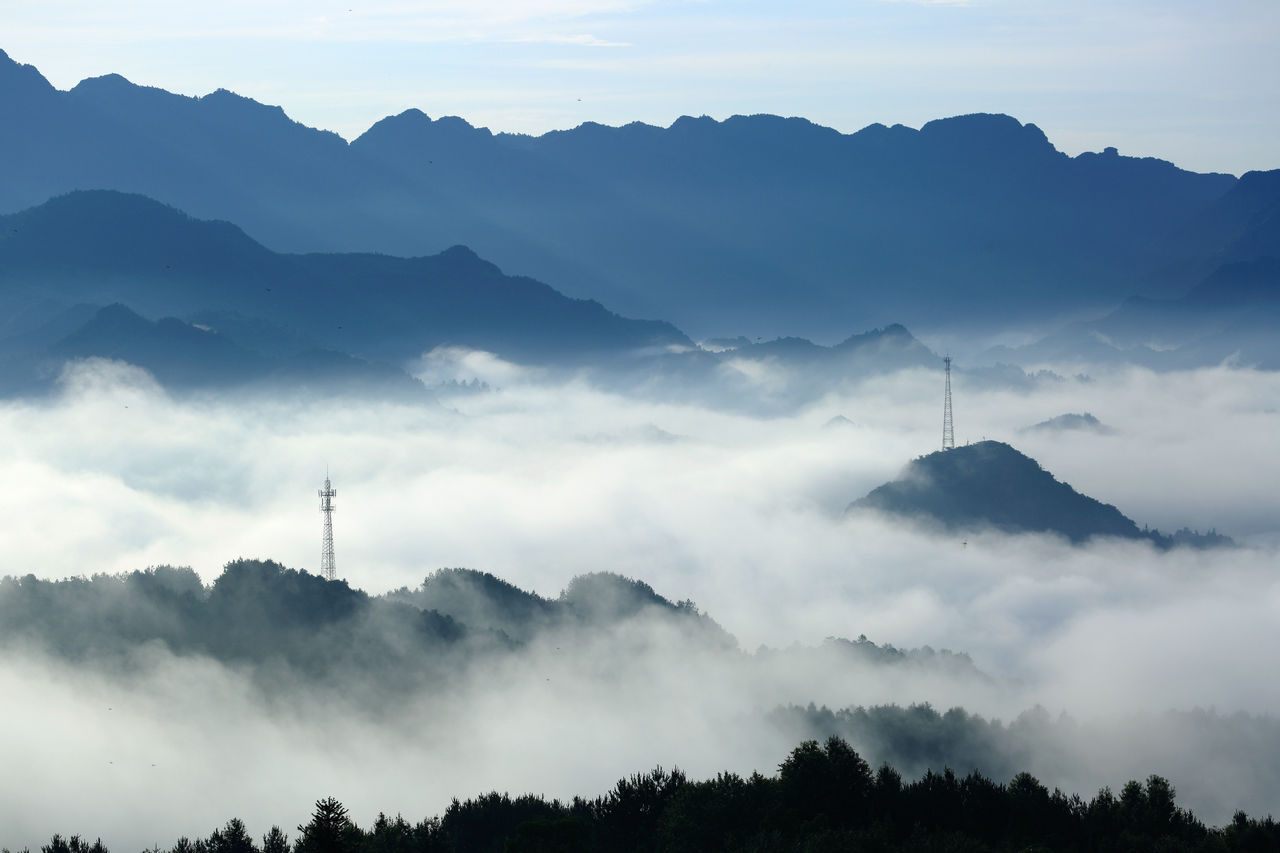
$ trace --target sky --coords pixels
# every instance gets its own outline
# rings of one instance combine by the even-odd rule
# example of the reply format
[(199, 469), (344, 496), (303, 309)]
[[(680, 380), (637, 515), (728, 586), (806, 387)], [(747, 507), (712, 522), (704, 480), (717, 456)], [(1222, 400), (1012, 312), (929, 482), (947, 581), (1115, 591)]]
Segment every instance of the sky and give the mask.
[(496, 131), (539, 133), (592, 121), (613, 125), (636, 121), (666, 126), (681, 115), (781, 114), (801, 116), (848, 133), (875, 122), (917, 127), (931, 119), (973, 112), (1003, 112), (1039, 126), (1069, 155), (1115, 145), (1123, 154), (1158, 157), (1197, 171), (1242, 172), (1279, 167), (1280, 105), (1280, 4), (1267, 0), (1224, 0), (1211, 4), (1179, 0), (798, 0), (784, 4), (751, 0), (453, 0), (414, 3), (341, 0), (209, 3), (167, 0), (104, 4), (70, 0), (37, 2), (0, 2), (0, 47), (19, 62), (35, 65), (59, 89), (89, 77), (117, 72), (136, 83), (199, 96), (223, 87), (283, 109), (299, 122), (354, 138), (379, 119), (415, 107), (432, 116), (457, 115)]

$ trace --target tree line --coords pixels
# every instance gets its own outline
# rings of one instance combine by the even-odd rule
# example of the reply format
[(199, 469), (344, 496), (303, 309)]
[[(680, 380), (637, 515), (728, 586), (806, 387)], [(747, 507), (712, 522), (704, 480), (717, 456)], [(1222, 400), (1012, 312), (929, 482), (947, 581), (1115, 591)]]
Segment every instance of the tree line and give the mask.
[[(157, 848), (143, 853), (577, 853), (689, 853), (799, 851), (919, 851), (923, 853), (1000, 853), (1029, 850), (1185, 853), (1280, 850), (1280, 823), (1236, 813), (1230, 824), (1212, 829), (1176, 803), (1174, 786), (1158, 775), (1125, 783), (1118, 795), (1105, 787), (1089, 801), (1046, 787), (1025, 771), (1003, 785), (975, 771), (962, 777), (947, 768), (908, 782), (888, 763), (875, 770), (840, 737), (804, 741), (788, 755), (775, 775), (721, 773), (704, 781), (689, 780), (681, 771), (658, 769), (620, 779), (610, 791), (593, 799), (549, 800), (541, 796), (490, 793), (450, 804), (443, 814), (416, 822), (380, 814), (370, 827), (360, 828), (342, 804), (332, 797), (319, 800), (309, 820), (292, 839), (276, 825), (257, 843), (236, 817), (203, 839), (180, 838), (170, 849)], [(41, 853), (110, 853), (101, 841), (55, 835)]]

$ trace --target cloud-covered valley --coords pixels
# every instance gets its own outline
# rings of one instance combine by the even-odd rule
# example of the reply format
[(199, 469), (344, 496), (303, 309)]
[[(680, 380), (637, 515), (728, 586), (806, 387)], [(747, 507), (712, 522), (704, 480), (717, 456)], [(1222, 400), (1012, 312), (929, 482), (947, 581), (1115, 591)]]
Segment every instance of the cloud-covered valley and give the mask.
[[(1160, 551), (1143, 542), (1099, 542), (1077, 548), (1058, 538), (974, 532), (940, 535), (843, 514), (845, 506), (939, 445), (941, 374), (914, 370), (849, 383), (804, 408), (769, 418), (602, 391), (583, 378), (546, 379), (489, 359), (464, 354), (457, 379), (485, 378), (490, 390), (460, 390), (437, 407), (318, 399), (170, 397), (136, 368), (96, 360), (69, 368), (53, 398), (0, 403), (4, 574), (57, 578), (189, 564), (210, 584), (231, 559), (257, 556), (316, 572), (320, 548), (315, 491), (328, 469), (339, 492), (335, 520), (338, 574), (372, 595), (419, 584), (438, 567), (471, 567), (552, 599), (576, 576), (605, 570), (643, 581), (671, 600), (691, 599), (739, 641), (735, 655), (697, 654), (651, 624), (568, 654), (538, 642), (437, 692), (417, 693), (372, 716), (367, 695), (336, 704), (302, 686), (284, 700), (235, 667), (149, 645), (124, 673), (75, 664), (17, 647), (0, 654), (4, 703), (4, 753), (29, 757), (34, 776), (5, 781), (0, 825), (16, 828), (0, 844), (36, 846), (53, 831), (101, 834), (109, 844), (167, 844), (240, 815), (254, 832), (301, 823), (315, 798), (334, 793), (365, 823), (381, 809), (419, 819), (481, 789), (594, 794), (628, 772), (677, 763), (692, 775), (772, 769), (794, 743), (795, 730), (766, 720), (778, 705), (932, 704), (1010, 721), (1034, 705), (1069, 714), (1096, 749), (1109, 754), (1086, 774), (1040, 754), (1031, 767), (1050, 786), (1121, 784), (1111, 773), (1169, 775), (1203, 818), (1222, 823), (1237, 804), (1254, 812), (1280, 800), (1280, 785), (1264, 774), (1234, 787), (1196, 783), (1227, 778), (1241, 740), (1264, 733), (1257, 766), (1274, 750), (1280, 690), (1267, 675), (1280, 638), (1280, 581), (1274, 572), (1280, 533), (1279, 459), (1271, 446), (1280, 422), (1280, 375), (1228, 368), (1162, 374), (1130, 369), (1037, 383), (1031, 391), (983, 390), (955, 377), (957, 438), (1008, 440), (1062, 480), (1152, 527), (1215, 527), (1244, 544), (1236, 549)], [(756, 652), (864, 635), (876, 643), (964, 651), (987, 678), (958, 678), (920, 667), (833, 669), (819, 654), (796, 660)], [(1150, 719), (1214, 707), (1201, 737), (1152, 738)], [(1092, 412), (1111, 432), (1017, 432), (1064, 412)], [(1065, 725), (1047, 736), (1060, 753), (1076, 742)], [(1236, 711), (1252, 722), (1230, 729)]]

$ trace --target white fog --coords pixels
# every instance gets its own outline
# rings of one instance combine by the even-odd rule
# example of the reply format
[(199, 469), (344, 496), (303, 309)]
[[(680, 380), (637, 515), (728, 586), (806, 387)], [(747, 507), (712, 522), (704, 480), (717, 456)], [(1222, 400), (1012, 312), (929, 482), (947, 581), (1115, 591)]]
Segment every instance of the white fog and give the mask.
[[(472, 567), (552, 599), (577, 575), (605, 570), (643, 581), (671, 600), (691, 599), (736, 638), (744, 653), (864, 634), (875, 643), (965, 651), (991, 683), (868, 668), (856, 678), (832, 681), (822, 669), (726, 666), (715, 657), (670, 663), (659, 630), (625, 661), (583, 650), (566, 657), (536, 644), (496, 672), (406, 704), (377, 726), (353, 709), (265, 701), (236, 670), (152, 648), (140, 669), (117, 678), (14, 649), (0, 657), (2, 751), (33, 771), (0, 782), (0, 819), (7, 846), (37, 845), (53, 831), (99, 834), (112, 846), (167, 844), (239, 816), (259, 835), (275, 822), (292, 831), (318, 797), (334, 793), (366, 824), (382, 809), (416, 820), (487, 789), (594, 797), (619, 777), (663, 763), (702, 777), (723, 769), (771, 772), (794, 742), (762, 720), (778, 704), (859, 705), (925, 702), (1009, 721), (1036, 704), (1102, 732), (1093, 778), (1054, 778), (1045, 764), (1046, 785), (1119, 786), (1132, 774), (1165, 772), (1200, 816), (1221, 823), (1229, 756), (1215, 766), (1206, 743), (1169, 753), (1134, 716), (1211, 707), (1224, 714), (1280, 715), (1280, 686), (1268, 674), (1280, 643), (1279, 494), (1280, 374), (1225, 368), (1162, 374), (1130, 369), (1041, 384), (1034, 392), (980, 391), (954, 379), (958, 441), (1006, 440), (1074, 487), (1155, 528), (1218, 528), (1243, 548), (1162, 552), (1143, 542), (1100, 542), (1077, 548), (1060, 539), (979, 532), (933, 535), (873, 518), (844, 519), (844, 507), (940, 444), (941, 374), (915, 370), (851, 384), (789, 415), (762, 417), (599, 392), (584, 379), (550, 380), (481, 354), (449, 352), (422, 361), (428, 380), (484, 378), (492, 389), (446, 397), (440, 407), (259, 399), (172, 399), (138, 370), (99, 360), (68, 370), (56, 399), (0, 403), (4, 574), (56, 578), (188, 564), (209, 584), (233, 558), (258, 557), (317, 572), (321, 534), (315, 494), (328, 469), (338, 493), (334, 523), (339, 577), (372, 594), (418, 584), (438, 567)], [(1090, 411), (1113, 432), (1022, 433), (1018, 430), (1063, 413)]]

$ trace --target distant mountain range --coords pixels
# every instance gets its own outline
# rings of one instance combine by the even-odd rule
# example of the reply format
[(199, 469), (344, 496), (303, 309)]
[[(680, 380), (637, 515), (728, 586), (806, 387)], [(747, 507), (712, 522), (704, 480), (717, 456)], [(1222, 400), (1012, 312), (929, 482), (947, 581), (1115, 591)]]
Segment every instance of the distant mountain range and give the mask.
[[(624, 319), (593, 302), (571, 299), (532, 279), (508, 276), (460, 246), (433, 257), (407, 259), (376, 255), (283, 255), (269, 251), (226, 222), (202, 222), (147, 198), (110, 191), (86, 191), (69, 194), (0, 220), (0, 357), (9, 357), (8, 367), (90, 356), (117, 358), (149, 368), (161, 379), (177, 385), (234, 384), (268, 376), (344, 375), (354, 379), (408, 380), (398, 366), (439, 345), (456, 345), (489, 350), (524, 363), (603, 361), (624, 352), (692, 345), (688, 338), (667, 323)], [(400, 379), (368, 362), (389, 362)]]
[(1222, 265), (1180, 298), (1160, 300), (1134, 297), (1099, 319), (1073, 323), (1034, 343), (1014, 348), (996, 347), (983, 354), (986, 359), (1029, 366), (1044, 363), (1138, 364), (1155, 369), (1176, 369), (1228, 363), (1271, 370), (1280, 369), (1280, 253)]
[(842, 380), (904, 368), (936, 366), (939, 358), (898, 324), (852, 336), (829, 348), (799, 338), (721, 341), (702, 349), (668, 322), (624, 319), (592, 301), (571, 299), (532, 279), (508, 276), (461, 246), (425, 259), (362, 254), (288, 255), (269, 251), (229, 223), (202, 221), (142, 196), (103, 190), (74, 192), (0, 219), (0, 393), (31, 393), (49, 387), (64, 361), (96, 357), (121, 360), (144, 368), (170, 389), (213, 389), (279, 385), (398, 396), (423, 396), (423, 385), (403, 371), (410, 362), (439, 346), (487, 350), (517, 363), (590, 371), (597, 383), (659, 394), (748, 407), (755, 405), (752, 363), (789, 370), (795, 379), (770, 403), (785, 406), (817, 397)]
[(989, 440), (927, 455), (912, 461), (898, 479), (880, 486), (847, 507), (849, 512), (877, 511), (955, 532), (974, 532), (990, 529), (1011, 533), (1055, 533), (1077, 544), (1099, 536), (1149, 540), (1162, 548), (1183, 544), (1201, 547), (1233, 544), (1229, 538), (1213, 532), (1202, 534), (1184, 528), (1171, 535), (1140, 527), (1115, 507), (1080, 493), (1042, 468), (1036, 461), (1005, 443)]
[[(276, 252), (370, 252), (437, 259), (417, 266), (473, 265), (445, 249), (462, 244), (505, 269), (550, 282), (569, 296), (596, 300), (625, 315), (666, 318), (696, 336), (801, 334), (825, 341), (891, 323), (958, 329), (1104, 313), (1131, 295), (1172, 298), (1225, 264), (1279, 256), (1275, 210), (1280, 172), (1234, 176), (1193, 174), (1162, 161), (1121, 156), (1114, 150), (1071, 157), (1058, 152), (1039, 129), (1003, 115), (965, 116), (930, 122), (919, 130), (875, 125), (848, 135), (795, 118), (741, 115), (721, 122), (685, 117), (666, 128), (635, 124), (614, 128), (592, 124), (536, 137), (491, 133), (455, 118), (430, 118), (414, 109), (383, 120), (353, 142), (291, 121), (283, 111), (221, 90), (199, 98), (183, 97), (107, 75), (58, 92), (34, 69), (0, 57), (0, 211), (16, 212), (77, 189), (113, 189), (144, 194), (202, 218), (233, 221)], [(321, 277), (331, 260), (291, 263)]]

